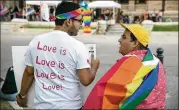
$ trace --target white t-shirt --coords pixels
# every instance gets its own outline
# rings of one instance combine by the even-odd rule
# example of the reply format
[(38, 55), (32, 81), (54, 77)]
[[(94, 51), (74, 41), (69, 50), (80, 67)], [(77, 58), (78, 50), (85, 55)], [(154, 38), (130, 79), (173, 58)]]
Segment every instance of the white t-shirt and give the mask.
[(152, 14), (152, 17), (156, 17), (156, 13), (154, 11)]
[(86, 48), (84, 44), (70, 36), (66, 33), (61, 31), (53, 31), (48, 33), (40, 35), (34, 38), (30, 43), (27, 50), (25, 57), (25, 64), (29, 66), (33, 66), (34, 68), (35, 84), (35, 100), (34, 98), (35, 108), (38, 109), (78, 109), (82, 107), (82, 102), (80, 90), (80, 82), (76, 72), (76, 69), (90, 68), (89, 61), (89, 56)]

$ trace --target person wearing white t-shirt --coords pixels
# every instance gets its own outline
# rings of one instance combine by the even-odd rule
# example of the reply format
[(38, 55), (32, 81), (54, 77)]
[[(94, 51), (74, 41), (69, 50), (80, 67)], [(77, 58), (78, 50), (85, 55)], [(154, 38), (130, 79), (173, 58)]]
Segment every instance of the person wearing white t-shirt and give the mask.
[(24, 107), (27, 103), (27, 99), (28, 91), (35, 79), (35, 97), (34, 99), (35, 109), (81, 109), (82, 105), (82, 100), (80, 94), (80, 83), (85, 86), (91, 84), (95, 77), (97, 71), (99, 67), (99, 60), (92, 58), (90, 62), (87, 50), (83, 43), (73, 38), (72, 36), (76, 36), (78, 32), (83, 21), (81, 7), (80, 9), (79, 5), (72, 2), (63, 1), (62, 3), (57, 6), (55, 14), (56, 18), (55, 22), (56, 26), (54, 31), (40, 35), (34, 38), (30, 43), (28, 47), (27, 51), (25, 55), (25, 61), (26, 67), (24, 71), (21, 86), (20, 92), (17, 96), (16, 100), (19, 106)]
[(155, 9), (154, 9), (151, 15), (152, 17), (152, 21), (155, 22), (156, 22), (156, 14)]

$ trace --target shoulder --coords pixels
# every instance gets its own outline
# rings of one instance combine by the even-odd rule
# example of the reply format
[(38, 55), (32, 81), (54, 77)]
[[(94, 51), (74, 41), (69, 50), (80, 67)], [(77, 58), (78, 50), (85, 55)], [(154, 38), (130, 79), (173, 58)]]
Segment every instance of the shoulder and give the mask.
[(85, 47), (85, 44), (77, 40), (77, 45), (80, 47)]
[(73, 52), (74, 50), (77, 54), (78, 56), (79, 54), (82, 55), (83, 53), (83, 55), (87, 53), (87, 49), (84, 43), (75, 39), (76, 38), (70, 38), (74, 40), (70, 43), (69, 43), (71, 47), (69, 47), (73, 49)]
[(70, 46), (73, 46), (77, 48), (81, 48), (85, 47), (85, 44), (82, 42), (72, 37), (68, 37), (70, 38), (68, 39), (70, 44), (72, 45)]
[(85, 44), (79, 41), (76, 41), (76, 49), (77, 53), (82, 52), (83, 53), (87, 52), (87, 48), (86, 48)]
[(31, 40), (30, 45), (34, 45), (32, 44), (36, 43), (43, 38), (44, 38), (50, 34), (51, 33), (46, 33), (36, 36)]
[(134, 61), (141, 62), (141, 60), (135, 55), (125, 55), (124, 58), (126, 58), (128, 60), (133, 62)]
[(133, 55), (130, 54), (128, 55), (124, 55), (122, 58), (130, 59), (128, 58), (136, 59), (140, 59), (136, 56), (138, 55), (131, 54)]
[(121, 59), (117, 60), (117, 62), (122, 61), (123, 62), (124, 61), (128, 63), (134, 63), (138, 62), (141, 63), (140, 59), (135, 55), (124, 55)]

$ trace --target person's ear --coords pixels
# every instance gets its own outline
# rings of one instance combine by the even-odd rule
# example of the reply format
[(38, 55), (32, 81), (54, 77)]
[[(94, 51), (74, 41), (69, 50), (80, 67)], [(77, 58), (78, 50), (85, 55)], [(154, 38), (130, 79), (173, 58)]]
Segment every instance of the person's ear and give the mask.
[(67, 26), (71, 26), (72, 22), (72, 20), (71, 19), (67, 19), (66, 22)]
[(138, 40), (134, 41), (133, 42), (133, 47), (135, 48), (140, 44)]

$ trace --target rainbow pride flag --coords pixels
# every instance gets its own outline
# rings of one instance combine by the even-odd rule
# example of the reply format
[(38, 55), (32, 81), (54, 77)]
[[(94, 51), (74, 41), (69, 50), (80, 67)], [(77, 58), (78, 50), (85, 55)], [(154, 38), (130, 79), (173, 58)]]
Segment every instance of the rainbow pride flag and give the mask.
[(9, 12), (8, 8), (1, 8), (0, 11), (0, 15), (4, 15), (8, 13)]
[(26, 10), (25, 16), (27, 16), (35, 12), (35, 10), (33, 8), (29, 7), (27, 7)]
[(84, 105), (83, 109), (135, 109), (151, 92), (155, 86), (158, 80), (159, 62), (159, 60), (153, 55), (152, 54), (150, 50), (148, 48), (148, 50), (142, 61), (142, 62), (138, 59), (136, 55), (126, 55), (115, 64), (114, 64), (108, 72), (99, 80), (92, 90), (87, 99)]

